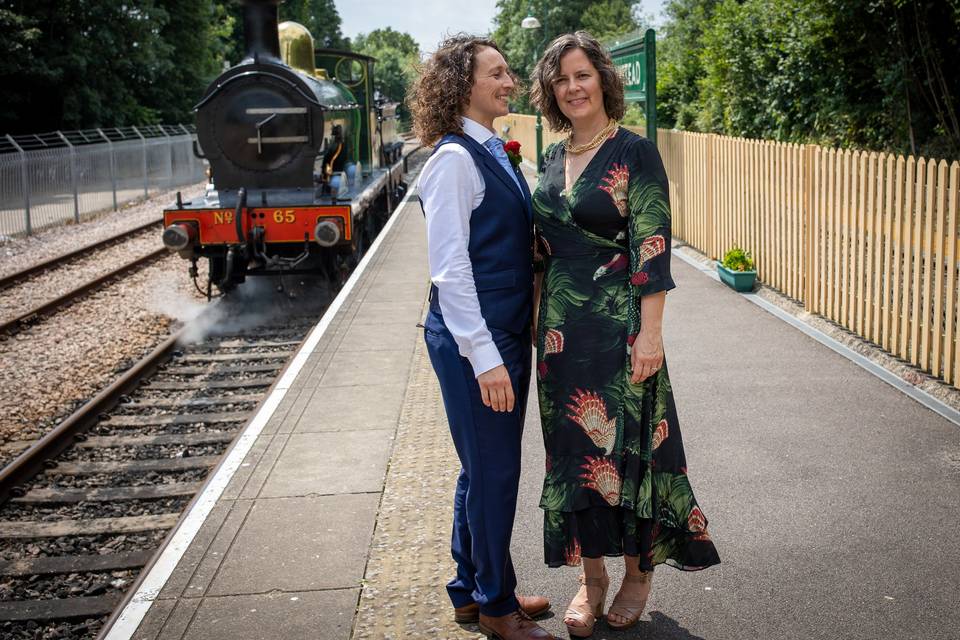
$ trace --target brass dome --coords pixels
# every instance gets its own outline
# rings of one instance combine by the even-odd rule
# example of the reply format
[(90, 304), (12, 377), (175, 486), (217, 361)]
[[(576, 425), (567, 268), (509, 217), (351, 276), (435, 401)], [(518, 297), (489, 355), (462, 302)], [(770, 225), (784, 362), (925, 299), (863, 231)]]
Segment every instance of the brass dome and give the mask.
[(291, 67), (309, 75), (314, 76), (316, 69), (314, 55), (314, 41), (312, 35), (306, 27), (293, 21), (286, 21), (278, 25), (281, 57), (285, 63)]

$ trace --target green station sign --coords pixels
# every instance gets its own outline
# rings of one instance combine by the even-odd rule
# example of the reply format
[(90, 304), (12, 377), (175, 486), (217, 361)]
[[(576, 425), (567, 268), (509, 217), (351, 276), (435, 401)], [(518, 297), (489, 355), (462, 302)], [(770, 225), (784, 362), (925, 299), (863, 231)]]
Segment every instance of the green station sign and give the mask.
[(609, 50), (613, 61), (622, 75), (625, 85), (625, 99), (629, 102), (638, 102), (643, 104), (646, 122), (647, 136), (651, 141), (656, 142), (656, 46), (655, 31), (649, 28), (643, 35), (609, 43)]
[(614, 59), (616, 65), (620, 71), (625, 81), (625, 97), (627, 101), (634, 102), (641, 102), (645, 101), (646, 95), (646, 79), (645, 54), (642, 52), (629, 54)]

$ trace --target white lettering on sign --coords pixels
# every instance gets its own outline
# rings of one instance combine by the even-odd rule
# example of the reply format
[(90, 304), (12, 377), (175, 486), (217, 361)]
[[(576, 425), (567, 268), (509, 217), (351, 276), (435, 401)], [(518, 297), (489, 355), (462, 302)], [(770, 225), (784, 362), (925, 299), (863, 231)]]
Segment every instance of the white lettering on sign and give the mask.
[(642, 61), (638, 59), (634, 59), (620, 65), (619, 68), (627, 86), (643, 87), (643, 74)]

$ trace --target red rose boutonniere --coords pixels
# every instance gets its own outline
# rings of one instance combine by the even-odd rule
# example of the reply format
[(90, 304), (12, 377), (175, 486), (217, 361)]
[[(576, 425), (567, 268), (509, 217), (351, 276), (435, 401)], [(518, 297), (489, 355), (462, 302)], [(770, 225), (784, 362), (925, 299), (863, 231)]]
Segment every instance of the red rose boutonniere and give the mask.
[(520, 152), (521, 146), (519, 142), (515, 140), (510, 140), (504, 144), (504, 149), (511, 163), (516, 168), (522, 163), (522, 157)]

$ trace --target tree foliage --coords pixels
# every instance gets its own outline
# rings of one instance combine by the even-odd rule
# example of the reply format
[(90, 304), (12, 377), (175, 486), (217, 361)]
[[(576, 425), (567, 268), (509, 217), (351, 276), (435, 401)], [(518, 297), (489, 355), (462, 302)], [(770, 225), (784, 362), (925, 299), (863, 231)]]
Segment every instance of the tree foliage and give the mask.
[(0, 131), (7, 133), (26, 133), (51, 130), (152, 124), (158, 122), (186, 122), (192, 120), (191, 110), (208, 82), (221, 71), (233, 17), (228, 14), (225, 5), (202, 0), (143, 0), (133, 3), (116, 0), (0, 0), (0, 38), (3, 55), (0, 64), (0, 77), (7, 86), (17, 87), (0, 101)]
[[(513, 70), (525, 81), (529, 78), (536, 61), (546, 45), (558, 35), (584, 29), (599, 39), (604, 39), (634, 31), (641, 26), (632, 2), (626, 0), (603, 0), (599, 2), (586, 0), (498, 0), (493, 38), (502, 49)], [(529, 14), (535, 16), (542, 23), (539, 29), (526, 30), (521, 27), (521, 22)], [(529, 111), (529, 106), (524, 95), (514, 107), (521, 111)]]
[[(36, 20), (7, 8), (0, 8), (0, 77), (10, 86), (17, 86), (9, 83), (29, 77), (35, 78), (39, 81), (49, 82), (53, 80), (51, 70), (43, 61), (39, 53), (38, 46), (41, 40), (42, 32), (36, 25)], [(20, 114), (26, 111), (29, 103), (22, 91), (7, 91), (0, 103), (0, 123), (4, 130), (11, 130), (11, 123), (16, 123)]]
[(661, 125), (743, 136), (924, 154), (941, 157), (960, 157), (960, 126), (957, 114), (960, 78), (955, 62), (960, 46), (960, 1), (951, 0), (672, 0), (668, 6), (669, 21), (659, 46), (658, 109)]
[(281, 21), (291, 20), (302, 24), (311, 32), (317, 47), (349, 49), (350, 45), (349, 39), (344, 37), (341, 31), (341, 19), (335, 5), (334, 0), (288, 0), (279, 7), (279, 15)]
[[(235, 0), (0, 0), (0, 81), (16, 90), (6, 92), (0, 100), (0, 133), (26, 133), (51, 130), (152, 124), (159, 122), (192, 122), (192, 109), (210, 81), (228, 65), (236, 64), (243, 56), (242, 1)], [(350, 47), (340, 30), (341, 21), (333, 0), (290, 0), (280, 5), (280, 18), (299, 21), (310, 29), (319, 46)]]
[(160, 37), (170, 48), (170, 63), (155, 83), (145, 88), (141, 98), (142, 103), (152, 106), (158, 113), (158, 120), (162, 122), (191, 122), (193, 118), (193, 107), (208, 85), (222, 70), (228, 52), (234, 24), (242, 21), (236, 16), (231, 14), (226, 7), (206, 0), (163, 0), (168, 17), (159, 30)]
[(395, 101), (403, 101), (407, 88), (415, 73), (416, 64), (419, 59), (419, 45), (409, 34), (396, 31), (388, 27), (375, 30), (367, 34), (360, 34), (354, 39), (352, 46), (354, 51), (374, 57), (377, 61), (374, 66), (374, 86), (384, 96)]
[(19, 50), (10, 61), (5, 60), (3, 80), (6, 87), (17, 87), (15, 101), (5, 97), (2, 110), (5, 116), (0, 126), (7, 132), (17, 133), (41, 130), (150, 123), (157, 120), (160, 110), (141, 101), (144, 90), (170, 70), (172, 46), (160, 37), (159, 30), (169, 15), (152, 0), (145, 0), (134, 5), (117, 1), (87, 2), (80, 0), (32, 0), (3, 3), (7, 19), (2, 40), (7, 40), (6, 26), (19, 25)]

